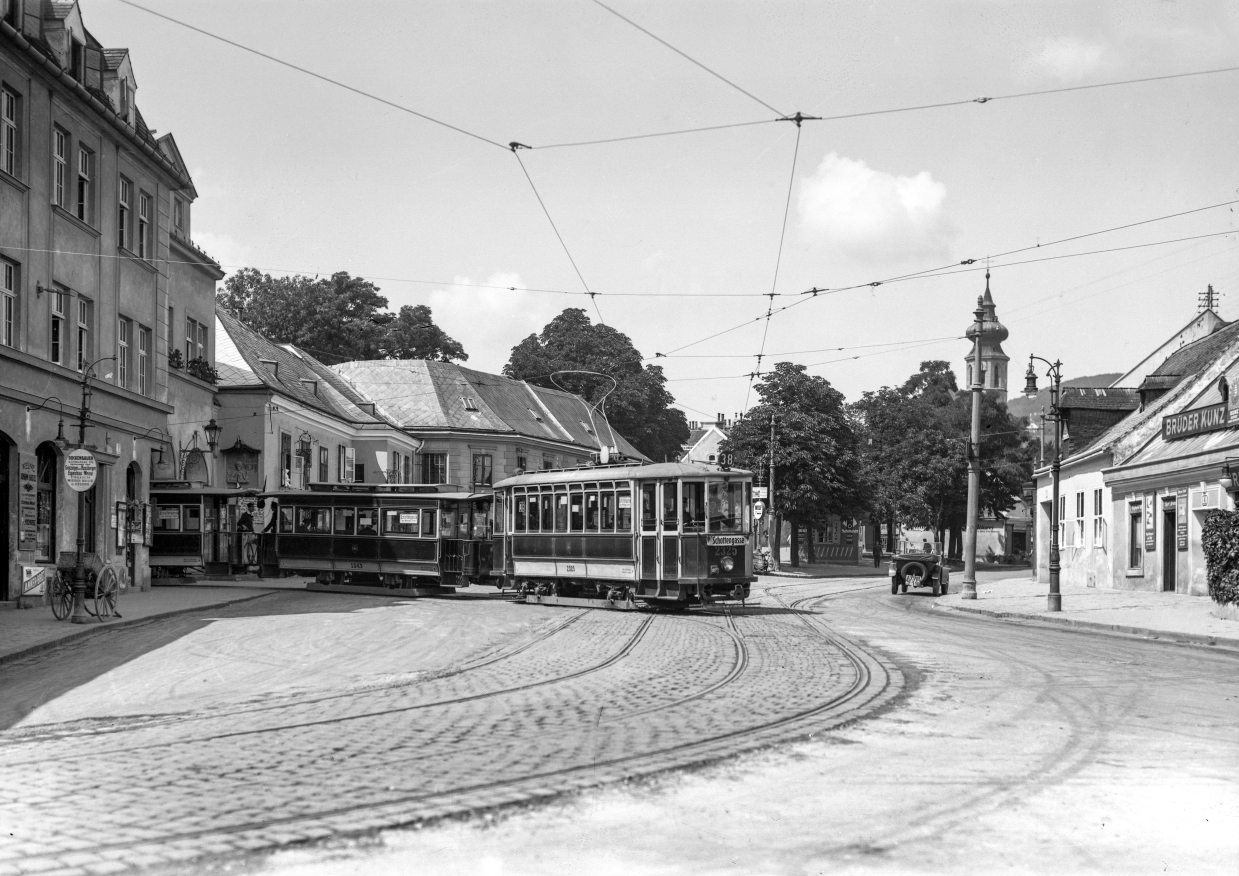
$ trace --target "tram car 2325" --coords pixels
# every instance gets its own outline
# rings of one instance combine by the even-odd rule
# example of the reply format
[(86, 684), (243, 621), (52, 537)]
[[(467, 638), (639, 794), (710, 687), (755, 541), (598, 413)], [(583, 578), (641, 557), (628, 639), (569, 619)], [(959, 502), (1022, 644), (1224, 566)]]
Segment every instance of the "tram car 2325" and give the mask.
[(529, 602), (632, 609), (639, 604), (674, 608), (724, 599), (747, 600), (753, 581), (751, 535), (752, 473), (703, 464), (663, 463), (638, 465), (626, 464), (520, 474), (495, 484), (496, 501), (502, 504), (502, 532), (498, 534), (504, 586), (516, 589)]
[(488, 493), (471, 493), (456, 485), (350, 485), (320, 484), (305, 490), (284, 490), (264, 494), (272, 523), (260, 537), (262, 575), (292, 573), (315, 576), (309, 589), (339, 592), (423, 595), (448, 592), (470, 583), (499, 583), (493, 561), (493, 496)]

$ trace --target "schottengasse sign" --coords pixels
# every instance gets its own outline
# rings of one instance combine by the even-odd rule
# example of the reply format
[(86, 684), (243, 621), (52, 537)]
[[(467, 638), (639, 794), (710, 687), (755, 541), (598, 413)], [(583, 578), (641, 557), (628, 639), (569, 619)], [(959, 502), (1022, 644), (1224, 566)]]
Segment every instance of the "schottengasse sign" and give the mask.
[(1163, 417), (1162, 437), (1167, 441), (1180, 439), (1203, 433), (1224, 429), (1230, 426), (1227, 403), (1220, 403)]

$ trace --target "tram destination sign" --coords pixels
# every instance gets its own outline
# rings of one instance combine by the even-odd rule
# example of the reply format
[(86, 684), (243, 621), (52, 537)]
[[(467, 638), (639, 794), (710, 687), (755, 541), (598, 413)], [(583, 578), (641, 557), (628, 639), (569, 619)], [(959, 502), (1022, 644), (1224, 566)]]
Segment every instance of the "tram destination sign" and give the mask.
[(1163, 417), (1162, 438), (1167, 441), (1177, 440), (1203, 433), (1225, 429), (1231, 425), (1227, 403), (1219, 403)]

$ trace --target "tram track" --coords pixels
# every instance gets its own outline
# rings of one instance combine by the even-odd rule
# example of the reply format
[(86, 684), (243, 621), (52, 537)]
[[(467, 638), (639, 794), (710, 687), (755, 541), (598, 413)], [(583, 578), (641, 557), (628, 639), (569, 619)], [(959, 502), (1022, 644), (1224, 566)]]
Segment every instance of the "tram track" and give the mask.
[[(77, 754), (61, 755), (58, 760), (98, 757), (104, 755), (196, 744), (227, 739), (344, 723), (351, 721), (395, 715), (503, 696), (578, 678), (603, 670), (627, 656), (645, 635), (656, 616), (651, 615), (646, 617), (618, 652), (601, 662), (575, 672), (464, 696), (315, 720), (290, 723), (129, 746), (108, 750), (93, 749)], [(44, 736), (39, 738), (17, 737), (12, 740), (30, 743), (53, 741), (58, 737)], [(0, 765), (8, 767), (30, 765), (39, 761), (0, 761)], [(579, 618), (578, 616), (551, 630), (548, 634), (561, 630)], [(486, 665), (497, 662), (513, 655), (509, 654), (489, 661)], [(143, 730), (151, 728), (151, 724), (143, 724), (133, 729)], [(281, 708), (303, 705), (296, 703)], [(204, 720), (216, 716), (203, 716)], [(84, 738), (81, 733), (76, 738)]]

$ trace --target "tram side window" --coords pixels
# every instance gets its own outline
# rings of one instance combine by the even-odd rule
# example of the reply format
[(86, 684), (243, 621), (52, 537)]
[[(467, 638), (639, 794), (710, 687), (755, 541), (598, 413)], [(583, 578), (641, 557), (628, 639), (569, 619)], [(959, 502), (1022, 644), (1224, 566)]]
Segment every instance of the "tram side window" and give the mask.
[(743, 485), (736, 483), (726, 484), (715, 482), (708, 485), (708, 514), (710, 530), (720, 532), (741, 532), (742, 512), (747, 512), (747, 505), (743, 498), (747, 484)]
[(454, 507), (444, 507), (441, 512), (441, 520), (440, 533), (442, 537), (451, 538), (455, 536), (456, 518), (456, 512)]
[(330, 532), (330, 510), (325, 508), (313, 508), (297, 507), (295, 511), (295, 528), (297, 533), (304, 534), (326, 534)]
[(402, 509), (385, 509), (384, 514), (384, 534), (403, 535), (412, 535), (416, 536), (419, 532), (419, 514), (418, 510)]
[(574, 492), (570, 494), (570, 512), (569, 529), (573, 532), (580, 532), (584, 530), (583, 521), (583, 493)]
[(613, 492), (605, 491), (600, 494), (600, 526), (602, 531), (607, 532), (615, 531), (615, 496)]
[(157, 531), (180, 531), (181, 527), (181, 510), (180, 506), (172, 505), (173, 506), (162, 505), (157, 507), (157, 517), (154, 528)]
[(201, 531), (201, 518), (202, 510), (200, 506), (194, 505), (188, 505), (183, 507), (183, 529), (187, 532), (197, 532)]
[(279, 533), (292, 533), (294, 530), (294, 509), (287, 506), (281, 506), (279, 509)]
[(682, 485), (683, 495), (683, 519), (685, 532), (704, 532), (706, 528), (705, 503), (705, 484), (698, 482), (687, 482)]
[(519, 533), (525, 532), (527, 524), (528, 514), (528, 497), (523, 494), (517, 494), (515, 497), (514, 527), (513, 531)]
[(554, 532), (564, 532), (568, 531), (568, 496), (564, 493), (557, 493), (555, 496), (555, 505)]
[(679, 526), (677, 483), (671, 482), (663, 484), (663, 513), (662, 526), (664, 530), (675, 531)]
[(591, 491), (586, 494), (585, 499), (585, 530), (591, 532), (597, 532), (599, 529), (599, 497), (598, 493)]
[(423, 537), (434, 537), (436, 530), (435, 523), (436, 511), (432, 509), (425, 509), (421, 512), (422, 524), (421, 533)]
[(359, 509), (357, 515), (357, 535), (374, 536), (378, 535), (378, 509)]
[(622, 489), (617, 492), (616, 500), (617, 510), (616, 531), (623, 532), (632, 532), (632, 497), (629, 489)]
[(350, 535), (354, 534), (355, 515), (356, 515), (355, 509), (351, 508), (336, 508), (334, 511), (334, 533), (338, 535)]
[(642, 484), (641, 489), (642, 521), (642, 531), (655, 531), (657, 527), (655, 491), (655, 484)]
[(549, 493), (543, 493), (539, 498), (541, 513), (541, 524), (540, 531), (545, 532), (549, 532), (553, 531), (553, 496)]

